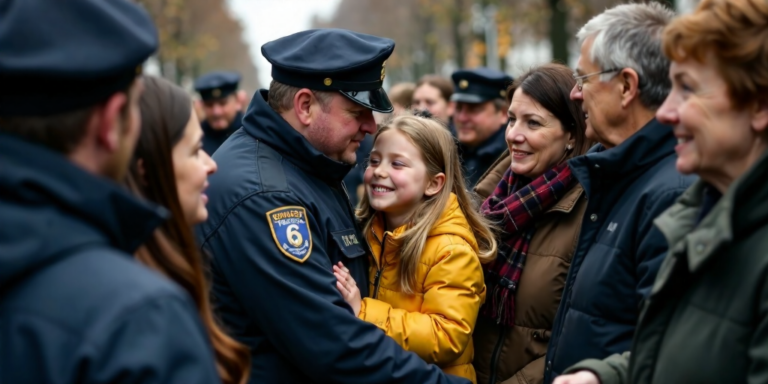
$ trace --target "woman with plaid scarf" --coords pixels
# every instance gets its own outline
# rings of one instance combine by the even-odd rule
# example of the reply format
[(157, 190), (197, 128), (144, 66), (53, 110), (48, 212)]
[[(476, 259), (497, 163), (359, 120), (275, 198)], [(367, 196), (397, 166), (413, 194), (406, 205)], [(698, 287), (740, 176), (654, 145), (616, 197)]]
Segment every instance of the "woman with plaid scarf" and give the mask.
[(580, 107), (568, 97), (575, 83), (571, 70), (560, 64), (546, 64), (517, 78), (507, 91), (511, 102), (508, 112), (509, 118), (505, 136), (509, 149), (481, 179), (476, 188), (477, 193), (487, 198), (481, 208), (483, 214), (503, 229), (498, 238), (499, 250), (496, 260), (483, 266), (488, 291), (486, 301), (481, 310), (474, 337), (476, 351), (474, 363), (479, 383), (539, 383), (543, 381), (544, 363), (548, 341), (578, 236), (586, 201), (581, 187), (571, 173), (566, 160), (586, 153), (591, 144), (585, 136), (585, 119)]

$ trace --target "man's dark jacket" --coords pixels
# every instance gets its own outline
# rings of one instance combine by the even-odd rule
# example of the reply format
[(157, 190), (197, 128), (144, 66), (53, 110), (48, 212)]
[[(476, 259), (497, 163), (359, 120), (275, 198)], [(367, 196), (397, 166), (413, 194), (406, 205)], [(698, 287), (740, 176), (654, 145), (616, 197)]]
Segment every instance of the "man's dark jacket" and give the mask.
[(165, 211), (136, 200), (116, 184), (88, 173), (56, 153), (5, 134), (0, 134), (0, 384), (84, 383), (147, 383), (200, 384), (219, 383), (212, 351), (196, 310), (186, 293), (166, 279), (136, 262), (131, 254), (162, 221)]
[(459, 143), (459, 148), (463, 170), (468, 190), (472, 190), (481, 177), (496, 161), (508, 148), (505, 139), (506, 126), (502, 125), (497, 131), (477, 147), (471, 148)]
[[(210, 178), (209, 199), (209, 220), (198, 228), (199, 241), (212, 257), (213, 295), (217, 310), (226, 326), (236, 338), (250, 347), (252, 352), (251, 383), (460, 383), (462, 379), (446, 376), (435, 366), (424, 363), (417, 355), (405, 351), (375, 326), (357, 319), (338, 291), (332, 269), (333, 264), (341, 262), (350, 269), (363, 295), (367, 296), (368, 249), (355, 223), (341, 180), (352, 167), (324, 156), (267, 104), (267, 90), (262, 90), (254, 96), (243, 121), (243, 128), (232, 135), (214, 156), (220, 170)], [(302, 243), (310, 247), (311, 251), (289, 246), (291, 238), (283, 236), (280, 220), (270, 213), (275, 210), (291, 213)]]
[(609, 150), (598, 144), (586, 155), (571, 159), (569, 163), (575, 176), (584, 188), (588, 203), (576, 249), (573, 257), (549, 342), (545, 372), (545, 382), (550, 383), (569, 366), (587, 358), (603, 358), (626, 351), (630, 348), (642, 300), (649, 292), (667, 249), (667, 243), (663, 235), (653, 224), (653, 220), (674, 203), (675, 199), (694, 181), (696, 177), (680, 175), (676, 169), (675, 139), (670, 128), (653, 119), (637, 132), (619, 145)]

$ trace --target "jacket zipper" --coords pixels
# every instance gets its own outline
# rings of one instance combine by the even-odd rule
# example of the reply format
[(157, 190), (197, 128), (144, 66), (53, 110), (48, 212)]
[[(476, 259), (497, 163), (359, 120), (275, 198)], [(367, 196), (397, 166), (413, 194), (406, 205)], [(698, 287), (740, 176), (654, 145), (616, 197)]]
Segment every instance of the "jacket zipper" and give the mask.
[(504, 339), (506, 335), (507, 329), (504, 325), (499, 325), (501, 332), (495, 346), (492, 354), (490, 370), (490, 375), (489, 384), (495, 384), (496, 381), (498, 361), (500, 357), (500, 352)]
[[(377, 264), (377, 269), (374, 280), (374, 289), (372, 298), (377, 299), (380, 282), (381, 277), (383, 269), (381, 265), (383, 258), (386, 245), (386, 239), (387, 235), (386, 231), (381, 242), (381, 250)], [(375, 232), (374, 235), (375, 238)]]

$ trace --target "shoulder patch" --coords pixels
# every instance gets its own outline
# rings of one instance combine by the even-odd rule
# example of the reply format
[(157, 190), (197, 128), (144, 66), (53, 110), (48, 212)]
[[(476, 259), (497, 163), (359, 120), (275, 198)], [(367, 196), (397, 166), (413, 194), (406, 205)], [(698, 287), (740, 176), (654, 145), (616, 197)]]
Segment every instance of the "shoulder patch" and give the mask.
[(312, 240), (311, 235), (307, 221), (306, 211), (304, 207), (296, 206), (285, 206), (270, 211), (266, 213), (268, 223), (269, 223), (273, 238), (280, 251), (289, 258), (302, 263), (310, 256), (312, 249)]

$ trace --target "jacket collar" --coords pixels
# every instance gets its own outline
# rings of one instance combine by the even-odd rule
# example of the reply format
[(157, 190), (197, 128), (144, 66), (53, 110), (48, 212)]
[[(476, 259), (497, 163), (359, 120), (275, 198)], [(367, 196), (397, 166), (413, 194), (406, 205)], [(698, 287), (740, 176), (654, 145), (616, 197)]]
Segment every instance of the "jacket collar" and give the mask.
[(233, 133), (242, 126), (243, 113), (239, 111), (231, 123), (227, 128), (223, 130), (219, 130), (213, 129), (210, 125), (207, 120), (204, 120), (201, 125), (204, 132), (205, 136), (217, 137), (218, 136), (228, 136)]
[(296, 166), (309, 174), (316, 175), (322, 179), (337, 182), (341, 181), (354, 165), (347, 164), (330, 159), (315, 148), (297, 131), (267, 104), (268, 90), (261, 90), (255, 94), (242, 121), (244, 130), (252, 137), (267, 144)]
[(583, 187), (577, 183), (552, 207), (545, 213), (554, 212), (570, 213), (576, 205), (579, 200), (584, 192)]
[(569, 162), (574, 174), (582, 185), (588, 197), (591, 191), (590, 178), (607, 180), (632, 180), (663, 159), (674, 153), (674, 148), (676, 140), (672, 132), (672, 128), (659, 122), (654, 118), (638, 131), (616, 147), (609, 149), (600, 144), (593, 147), (586, 155), (573, 158)]
[(655, 224), (666, 237), (672, 254), (685, 251), (690, 271), (694, 272), (712, 256), (733, 241), (734, 237), (749, 233), (756, 227), (767, 224), (768, 216), (768, 186), (765, 182), (768, 177), (768, 152), (766, 152), (746, 173), (732, 184), (706, 217), (696, 227), (696, 221), (704, 199), (705, 190), (708, 186), (706, 182), (698, 180), (678, 198), (677, 202), (654, 221)]
[(40, 146), (32, 144), (7, 134), (0, 134), (0, 190), (4, 198), (8, 198), (12, 204), (21, 204), (33, 207), (52, 206), (66, 215), (70, 215), (84, 222), (107, 237), (113, 246), (128, 253), (133, 253), (145, 240), (169, 215), (165, 209), (137, 199), (120, 186), (109, 180), (89, 173), (78, 167), (61, 155)]

